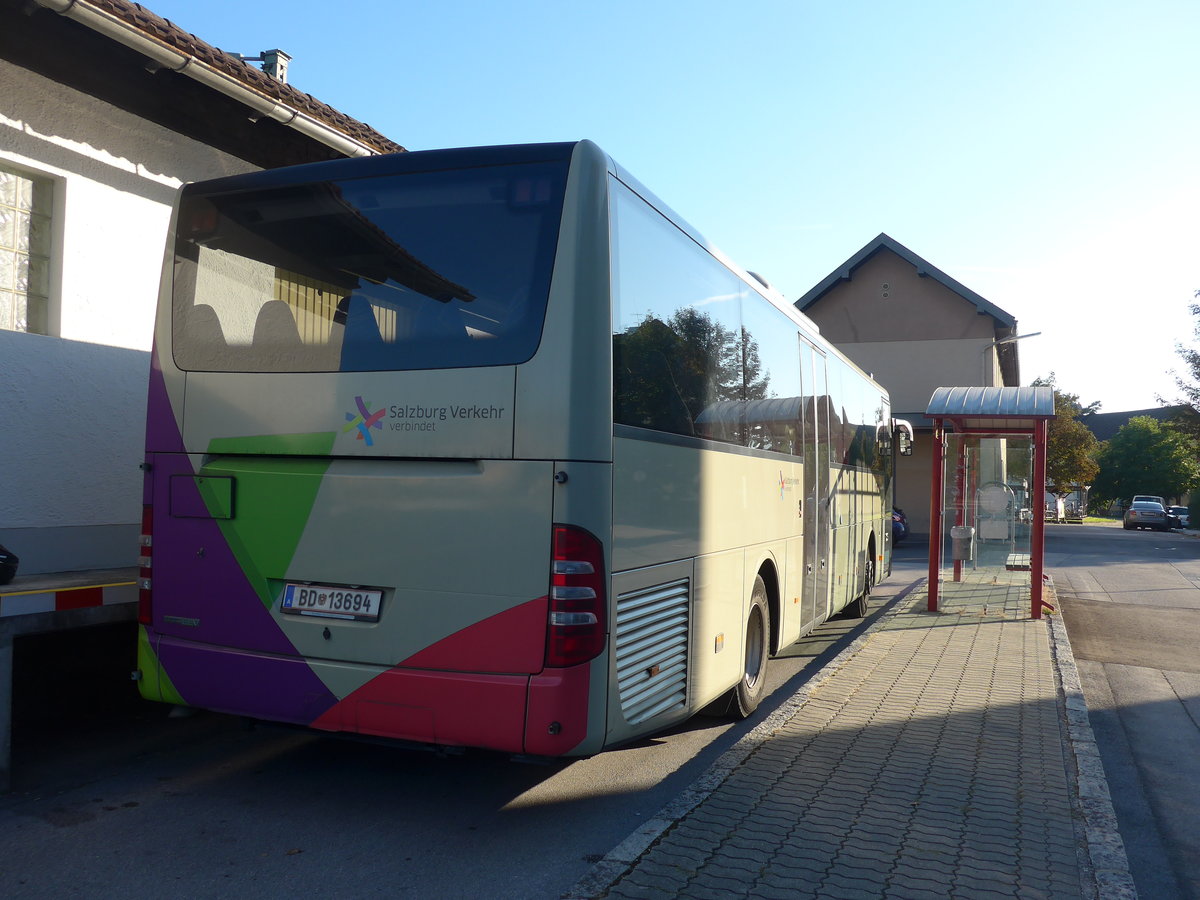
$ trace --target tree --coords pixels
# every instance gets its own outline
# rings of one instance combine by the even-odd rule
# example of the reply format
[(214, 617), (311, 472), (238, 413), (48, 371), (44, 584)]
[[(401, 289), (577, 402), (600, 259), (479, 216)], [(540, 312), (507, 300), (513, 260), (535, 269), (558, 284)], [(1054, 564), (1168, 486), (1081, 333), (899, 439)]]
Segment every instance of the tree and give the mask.
[[(614, 364), (616, 384), (615, 413), (617, 422), (687, 435), (701, 434), (696, 422), (703, 413), (717, 404), (763, 399), (769, 395), (769, 375), (763, 372), (758, 345), (743, 326), (739, 335), (707, 314), (688, 306), (675, 311), (666, 321), (649, 314), (636, 326), (614, 336)], [(744, 402), (738, 418), (723, 424), (719, 439), (741, 444), (747, 443)]]
[(1193, 443), (1184, 435), (1148, 416), (1133, 417), (1105, 444), (1098, 457), (1100, 471), (1093, 485), (1093, 498), (1107, 502), (1125, 500), (1138, 493), (1174, 498), (1200, 487), (1200, 465), (1197, 461)]
[(625, 424), (650, 427), (681, 434), (694, 434), (692, 409), (695, 387), (679, 365), (683, 358), (680, 337), (663, 321), (649, 315), (637, 326), (614, 336), (614, 365), (617, 387), (615, 401), (616, 421)]
[(1080, 487), (1093, 484), (1100, 469), (1095, 457), (1101, 445), (1087, 427), (1079, 420), (1079, 416), (1096, 411), (1099, 406), (1098, 401), (1083, 407), (1077, 395), (1060, 391), (1055, 385), (1055, 377), (1052, 372), (1047, 378), (1039, 378), (1033, 382), (1033, 386), (1048, 386), (1053, 387), (1056, 417), (1048, 422), (1046, 489), (1057, 496), (1064, 497)]
[[(1181, 432), (1188, 435), (1194, 440), (1200, 440), (1200, 351), (1177, 342), (1176, 351), (1185, 363), (1189, 373), (1187, 377), (1176, 376), (1176, 382), (1182, 397), (1174, 402), (1184, 408), (1172, 420), (1172, 426)], [(1189, 306), (1190, 312), (1200, 320), (1200, 301)], [(1200, 321), (1198, 321), (1194, 331), (1196, 338), (1200, 340)], [(1200, 299), (1200, 291), (1195, 291), (1195, 297)], [(1160, 402), (1166, 402), (1160, 397)]]

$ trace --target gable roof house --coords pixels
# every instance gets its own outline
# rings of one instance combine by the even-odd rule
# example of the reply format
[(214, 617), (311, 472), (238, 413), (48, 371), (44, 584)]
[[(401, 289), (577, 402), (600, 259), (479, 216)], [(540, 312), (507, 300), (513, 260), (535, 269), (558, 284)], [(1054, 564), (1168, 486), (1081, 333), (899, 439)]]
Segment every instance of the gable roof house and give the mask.
[(895, 504), (904, 509), (914, 532), (928, 534), (932, 456), (932, 423), (924, 414), (936, 388), (946, 386), (1018, 386), (1020, 382), (1016, 319), (882, 232), (798, 300), (795, 305), (818, 325), (823, 336), (889, 390), (894, 417), (909, 420), (916, 432), (913, 456), (898, 458), (895, 485)]
[(1134, 417), (1149, 417), (1159, 422), (1169, 422), (1190, 411), (1190, 407), (1179, 405), (1172, 405), (1145, 409), (1104, 413), (1098, 412), (1082, 415), (1079, 419), (1092, 433), (1098, 441), (1108, 441)]
[(0, 433), (0, 541), (20, 556), (22, 574), (133, 565), (140, 514), (142, 441), (150, 343), (166, 234), (175, 190), (184, 182), (297, 163), (401, 151), (402, 147), (369, 127), (286, 83), (286, 53), (263, 51), (265, 72), (237, 55), (221, 51), (137, 4), (123, 0), (0, 0), (0, 377), (6, 424)]

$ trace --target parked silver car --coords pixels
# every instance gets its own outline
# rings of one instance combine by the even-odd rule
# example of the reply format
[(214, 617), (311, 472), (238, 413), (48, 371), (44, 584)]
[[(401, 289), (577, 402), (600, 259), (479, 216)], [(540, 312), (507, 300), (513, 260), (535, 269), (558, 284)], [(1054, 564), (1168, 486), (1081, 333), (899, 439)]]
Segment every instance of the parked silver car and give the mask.
[(1134, 501), (1124, 513), (1123, 522), (1124, 529), (1129, 530), (1144, 528), (1164, 531), (1169, 530), (1169, 524), (1168, 515), (1163, 505), (1157, 502), (1149, 501)]

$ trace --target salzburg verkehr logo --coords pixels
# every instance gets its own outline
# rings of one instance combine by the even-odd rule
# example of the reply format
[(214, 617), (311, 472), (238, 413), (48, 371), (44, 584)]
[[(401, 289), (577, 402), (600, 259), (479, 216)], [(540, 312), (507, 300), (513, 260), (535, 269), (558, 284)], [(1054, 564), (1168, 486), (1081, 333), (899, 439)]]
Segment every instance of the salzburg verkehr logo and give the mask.
[(380, 422), (386, 411), (386, 407), (374, 412), (369, 411), (368, 404), (361, 396), (356, 396), (355, 401), (358, 410), (357, 414), (349, 412), (344, 415), (348, 423), (342, 430), (345, 434), (357, 428), (356, 440), (364, 440), (367, 447), (373, 446), (374, 442), (370, 431), (371, 427), (382, 431), (382, 426)]

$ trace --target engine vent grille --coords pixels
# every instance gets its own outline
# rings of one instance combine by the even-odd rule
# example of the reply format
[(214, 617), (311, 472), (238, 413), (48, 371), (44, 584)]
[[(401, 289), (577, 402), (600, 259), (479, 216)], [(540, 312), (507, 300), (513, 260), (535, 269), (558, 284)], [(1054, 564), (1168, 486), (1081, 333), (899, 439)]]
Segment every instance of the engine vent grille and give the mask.
[(619, 595), (617, 599), (616, 646), (617, 679), (622, 712), (628, 724), (637, 724), (665, 711), (682, 707), (686, 704), (687, 688), (689, 615), (689, 579), (685, 578)]

